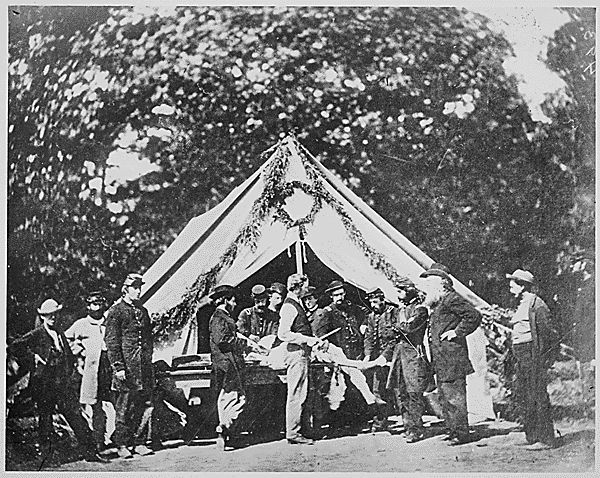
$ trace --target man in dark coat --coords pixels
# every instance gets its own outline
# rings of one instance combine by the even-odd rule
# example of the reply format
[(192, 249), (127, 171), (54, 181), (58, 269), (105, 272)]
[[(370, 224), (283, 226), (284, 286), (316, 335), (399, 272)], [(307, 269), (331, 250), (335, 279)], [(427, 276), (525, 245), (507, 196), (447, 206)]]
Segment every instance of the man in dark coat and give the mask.
[[(367, 318), (367, 328), (364, 343), (364, 361), (374, 360), (381, 356), (388, 362), (392, 361), (394, 349), (397, 342), (397, 325), (400, 321), (400, 313), (399, 308), (386, 302), (384, 293), (381, 289), (377, 288), (367, 293), (367, 298), (370, 303), (372, 311)], [(379, 402), (393, 399), (387, 386), (388, 382), (388, 370), (378, 367), (369, 372), (371, 389)], [(387, 416), (389, 409), (380, 406), (379, 411), (373, 422), (372, 431), (387, 430)]]
[(511, 339), (513, 352), (515, 359), (515, 369), (514, 397), (521, 417), (528, 445), (526, 449), (535, 451), (552, 448), (555, 444), (555, 440), (550, 401), (547, 389), (547, 370), (554, 363), (560, 343), (560, 338), (554, 327), (549, 308), (539, 296), (532, 292), (534, 277), (529, 271), (518, 269), (511, 274), (507, 274), (511, 293), (519, 300), (519, 305), (511, 318), (512, 332)]
[(269, 295), (267, 289), (261, 284), (256, 284), (251, 291), (251, 296), (254, 302), (253, 306), (245, 309), (240, 312), (237, 322), (237, 330), (244, 335), (257, 343), (262, 338), (268, 335), (275, 335), (278, 329), (279, 313), (268, 308)]
[(363, 351), (363, 338), (360, 328), (365, 322), (366, 313), (362, 308), (345, 299), (346, 293), (344, 284), (340, 281), (332, 281), (324, 292), (330, 295), (332, 301), (329, 305), (315, 313), (312, 320), (312, 328), (316, 336), (320, 337), (334, 330), (339, 327), (341, 330), (328, 337), (328, 341), (341, 348), (344, 352), (347, 358), (354, 360), (359, 359)]
[[(431, 383), (430, 368), (425, 355), (423, 340), (429, 317), (427, 309), (420, 304), (420, 297), (415, 285), (409, 279), (403, 279), (395, 284), (400, 302), (399, 311), (399, 321), (397, 325), (397, 340), (388, 377), (388, 388), (398, 388), (398, 402), (405, 430), (405, 437), (408, 443), (414, 443), (424, 438), (422, 417), (424, 410), (423, 394)], [(394, 383), (394, 375), (397, 383)]]
[(31, 374), (31, 384), (32, 396), (36, 404), (39, 416), (39, 432), (40, 442), (44, 445), (49, 446), (53, 425), (53, 415), (56, 410), (65, 417), (76, 436), (86, 461), (107, 462), (97, 454), (96, 445), (92, 433), (79, 408), (79, 390), (73, 376), (75, 372), (75, 360), (64, 332), (56, 327), (56, 314), (62, 307), (52, 299), (47, 299), (38, 310), (42, 324), (30, 332), (12, 342), (9, 346), (9, 352), (18, 357), (25, 353), (34, 357), (35, 367)]
[(453, 289), (453, 281), (446, 267), (440, 264), (433, 264), (430, 269), (422, 273), (421, 277), (426, 279), (427, 296), (424, 303), (430, 310), (430, 347), (439, 395), (450, 445), (459, 445), (470, 441), (469, 432), (466, 393), (466, 376), (475, 372), (469, 359), (466, 336), (474, 332), (481, 323), (481, 314), (465, 299)]
[(243, 410), (246, 402), (246, 393), (244, 379), (244, 373), (245, 363), (243, 354), (244, 348), (248, 345), (248, 341), (238, 337), (238, 331), (232, 315), (237, 303), (234, 286), (226, 285), (218, 285), (209, 297), (215, 302), (216, 308), (209, 322), (211, 358), (212, 362), (212, 377), (211, 384), (217, 396), (217, 408), (219, 418), (217, 446), (219, 450), (224, 451), (226, 447), (230, 447), (235, 445), (232, 439), (231, 427)]
[(143, 283), (141, 275), (132, 273), (127, 276), (122, 287), (122, 297), (111, 306), (107, 314), (105, 339), (108, 355), (113, 371), (112, 388), (116, 393), (116, 402), (115, 406), (116, 416), (115, 431), (111, 439), (118, 447), (118, 453), (121, 458), (132, 458), (132, 452), (142, 455), (154, 454), (145, 444), (143, 438), (137, 432), (141, 425), (144, 412), (151, 407), (154, 380), (152, 363), (153, 345), (152, 330), (148, 311), (138, 303)]

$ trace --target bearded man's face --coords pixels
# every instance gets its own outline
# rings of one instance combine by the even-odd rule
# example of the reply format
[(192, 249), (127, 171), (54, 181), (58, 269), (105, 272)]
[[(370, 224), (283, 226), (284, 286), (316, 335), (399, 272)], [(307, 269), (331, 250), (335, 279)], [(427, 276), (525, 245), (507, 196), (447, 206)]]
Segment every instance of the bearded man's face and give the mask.
[(437, 276), (429, 276), (423, 283), (426, 296), (423, 305), (430, 307), (437, 305), (442, 298), (446, 293), (446, 289), (444, 287), (442, 278)]

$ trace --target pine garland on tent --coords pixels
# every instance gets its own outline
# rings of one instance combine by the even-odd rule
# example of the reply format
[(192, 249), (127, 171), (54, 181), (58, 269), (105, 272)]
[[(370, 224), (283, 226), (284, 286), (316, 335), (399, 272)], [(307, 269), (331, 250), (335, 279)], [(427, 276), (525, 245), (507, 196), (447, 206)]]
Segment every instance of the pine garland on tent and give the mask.
[[(188, 319), (196, 314), (200, 305), (200, 299), (209, 293), (221, 271), (235, 261), (238, 251), (244, 246), (248, 246), (255, 251), (261, 232), (261, 227), (273, 208), (273, 219), (281, 222), (288, 228), (299, 227), (301, 239), (306, 235), (305, 225), (313, 223), (316, 216), (325, 203), (334, 209), (341, 219), (348, 237), (356, 244), (369, 260), (370, 264), (377, 270), (383, 273), (390, 281), (395, 282), (402, 277), (386, 257), (368, 244), (341, 203), (327, 191), (318, 173), (310, 163), (302, 149), (302, 145), (294, 139), (310, 184), (299, 181), (283, 182), (290, 162), (291, 151), (287, 148), (279, 147), (275, 149), (275, 157), (263, 174), (264, 187), (261, 195), (255, 200), (249, 216), (240, 229), (234, 240), (224, 253), (216, 265), (207, 272), (200, 274), (192, 286), (187, 290), (179, 304), (167, 311), (153, 316), (155, 337), (164, 338), (182, 326)], [(313, 198), (313, 204), (307, 216), (293, 220), (284, 208), (285, 200), (293, 194), (297, 188)]]

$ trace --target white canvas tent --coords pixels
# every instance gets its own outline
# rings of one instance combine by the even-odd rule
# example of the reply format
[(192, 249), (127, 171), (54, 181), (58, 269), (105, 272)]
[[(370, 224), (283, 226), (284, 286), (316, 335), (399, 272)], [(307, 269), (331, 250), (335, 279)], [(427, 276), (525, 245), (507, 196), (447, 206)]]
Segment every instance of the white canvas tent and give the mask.
[[(434, 262), (344, 185), (342, 181), (322, 165), (292, 137), (287, 137), (270, 150), (270, 157), (260, 168), (213, 209), (191, 220), (165, 252), (144, 274), (145, 285), (142, 291), (142, 299), (151, 314), (166, 312), (191, 297), (189, 292), (197, 286), (199, 277), (212, 271), (212, 283), (237, 285), (264, 267), (289, 247), (296, 247), (297, 268), (302, 269), (301, 242), (306, 242), (321, 262), (351, 284), (365, 291), (380, 286), (390, 301), (398, 301), (391, 278), (394, 274), (406, 277), (419, 284), (419, 274)], [(492, 402), (485, 376), (487, 370), (485, 333), (479, 329), (467, 338), (471, 360), (476, 371), (467, 379), (468, 405), (471, 422), (493, 417)], [(189, 316), (176, 342), (155, 351), (155, 357), (170, 361), (172, 357), (194, 349), (197, 343), (196, 321)], [(487, 303), (454, 278), (455, 289), (477, 307), (488, 307)], [(264, 198), (273, 199), (272, 190), (286, 184), (290, 187), (279, 203), (270, 203)], [(260, 231), (250, 240), (244, 240), (247, 231)], [(283, 212), (288, 221), (280, 219)]]

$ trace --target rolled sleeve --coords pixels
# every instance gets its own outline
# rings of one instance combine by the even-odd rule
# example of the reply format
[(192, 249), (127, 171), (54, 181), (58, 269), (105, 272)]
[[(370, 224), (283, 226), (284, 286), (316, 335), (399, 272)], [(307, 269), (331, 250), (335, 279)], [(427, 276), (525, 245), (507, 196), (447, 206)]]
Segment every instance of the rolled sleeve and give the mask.
[(306, 337), (302, 334), (291, 331), (291, 327), (297, 315), (296, 309), (291, 304), (284, 304), (280, 311), (280, 319), (277, 336), (281, 341), (300, 345), (306, 343)]

